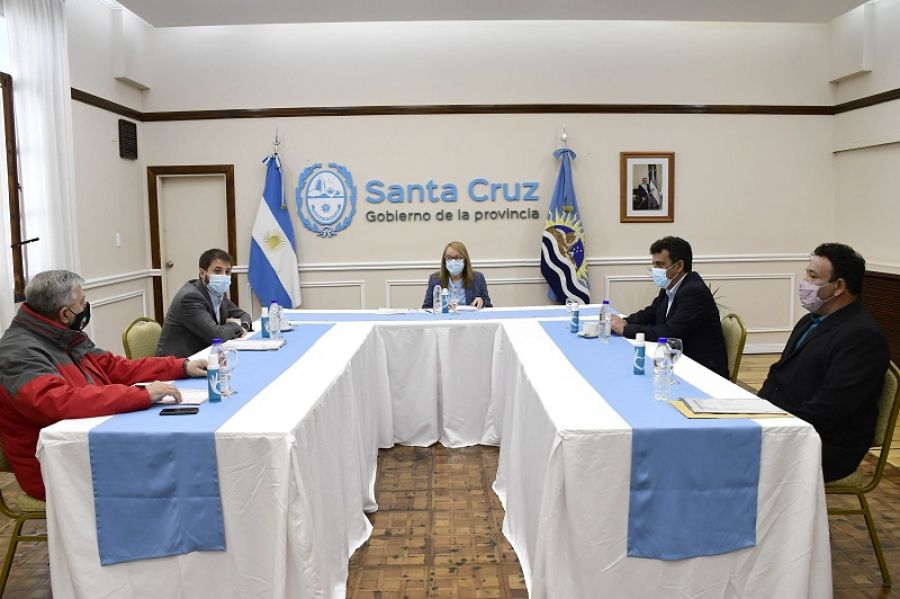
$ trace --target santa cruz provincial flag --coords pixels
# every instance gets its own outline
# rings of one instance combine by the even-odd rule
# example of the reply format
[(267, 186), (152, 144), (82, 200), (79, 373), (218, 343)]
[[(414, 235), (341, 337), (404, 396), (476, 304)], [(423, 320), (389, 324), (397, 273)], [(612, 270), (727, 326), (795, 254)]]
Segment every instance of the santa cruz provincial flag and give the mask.
[(548, 297), (558, 303), (563, 303), (569, 298), (576, 299), (583, 303), (591, 303), (584, 244), (584, 232), (578, 208), (572, 179), (570, 156), (573, 160), (576, 156), (573, 151), (566, 149), (558, 149), (553, 153), (556, 158), (562, 158), (558, 176), (551, 200), (547, 218), (541, 240), (541, 271), (549, 286)]
[(294, 234), (288, 211), (283, 201), (282, 175), (280, 161), (276, 153), (264, 159), (267, 169), (263, 193), (252, 232), (248, 277), (251, 287), (262, 305), (267, 306), (274, 298), (281, 306), (290, 307), (300, 306), (301, 301), (297, 259)]

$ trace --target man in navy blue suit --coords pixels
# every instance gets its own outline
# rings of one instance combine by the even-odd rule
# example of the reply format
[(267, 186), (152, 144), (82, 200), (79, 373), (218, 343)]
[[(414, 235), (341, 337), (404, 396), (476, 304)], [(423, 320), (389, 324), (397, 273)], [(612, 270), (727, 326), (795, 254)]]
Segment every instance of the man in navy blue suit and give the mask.
[(688, 242), (678, 237), (669, 236), (656, 241), (651, 246), (653, 281), (661, 289), (651, 305), (624, 318), (613, 316), (612, 327), (614, 333), (633, 339), (637, 333), (644, 333), (647, 341), (655, 341), (661, 337), (682, 339), (683, 353), (704, 366), (724, 377), (728, 377), (727, 354), (717, 306), (710, 290), (698, 273), (692, 271), (692, 249)]

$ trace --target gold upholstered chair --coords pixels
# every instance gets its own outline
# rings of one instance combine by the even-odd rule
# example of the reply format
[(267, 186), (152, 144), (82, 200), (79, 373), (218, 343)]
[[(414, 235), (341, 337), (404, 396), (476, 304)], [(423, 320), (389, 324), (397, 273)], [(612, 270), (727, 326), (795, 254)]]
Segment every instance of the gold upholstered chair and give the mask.
[(825, 484), (825, 494), (856, 495), (861, 508), (828, 508), (828, 514), (835, 515), (862, 514), (864, 517), (880, 569), (885, 587), (891, 587), (891, 579), (867, 500), (865, 495), (877, 488), (887, 461), (900, 406), (900, 370), (892, 361), (885, 374), (884, 386), (879, 402), (879, 410), (874, 439), (874, 447), (880, 448), (880, 453), (873, 472), (864, 472), (859, 469), (846, 477)]
[(144, 317), (139, 317), (132, 322), (125, 330), (122, 337), (123, 347), (127, 358), (138, 358), (154, 356), (161, 332), (161, 327), (159, 323), (152, 319)]
[[(8, 579), (16, 549), (19, 541), (47, 541), (47, 534), (22, 534), (22, 529), (25, 522), (31, 520), (46, 519), (46, 506), (45, 502), (32, 498), (24, 494), (18, 495), (14, 502), (8, 502), (0, 489), (0, 511), (15, 522), (10, 536), (10, 540), (0, 573), (0, 598), (3, 595)], [(12, 472), (12, 469), (1, 446), (0, 449), (0, 472)]]
[(729, 377), (730, 382), (736, 382), (743, 352), (746, 340), (747, 332), (742, 320), (737, 314), (731, 313), (722, 318), (721, 324), (725, 340)]

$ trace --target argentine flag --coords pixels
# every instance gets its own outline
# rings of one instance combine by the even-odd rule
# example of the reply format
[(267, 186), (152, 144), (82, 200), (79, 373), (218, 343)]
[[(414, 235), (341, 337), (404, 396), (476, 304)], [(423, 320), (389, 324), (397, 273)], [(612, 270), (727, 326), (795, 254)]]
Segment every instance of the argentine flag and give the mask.
[(283, 201), (282, 175), (280, 161), (276, 153), (263, 160), (267, 167), (264, 189), (252, 232), (248, 277), (252, 289), (263, 306), (267, 306), (274, 299), (283, 307), (298, 307), (301, 303), (297, 257), (295, 249), (295, 239), (289, 213)]
[(541, 271), (549, 286), (548, 297), (556, 303), (565, 303), (569, 298), (578, 300), (582, 303), (590, 303), (590, 293), (584, 242), (584, 232), (573, 185), (570, 160), (575, 158), (575, 152), (565, 148), (554, 151), (554, 156), (561, 159), (560, 168), (541, 238)]

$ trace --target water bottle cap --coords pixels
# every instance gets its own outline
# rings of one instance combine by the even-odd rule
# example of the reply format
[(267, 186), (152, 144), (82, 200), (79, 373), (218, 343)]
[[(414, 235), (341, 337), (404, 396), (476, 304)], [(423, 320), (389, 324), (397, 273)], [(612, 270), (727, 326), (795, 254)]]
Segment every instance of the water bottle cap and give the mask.
[(214, 345), (222, 343), (220, 338), (215, 338), (212, 340), (212, 344)]
[(609, 304), (609, 300), (603, 300), (602, 303), (603, 305), (607, 305)]
[(667, 338), (663, 337), (659, 337), (656, 343), (663, 344), (667, 343)]
[(645, 342), (645, 334), (643, 333), (637, 333), (635, 336), (635, 341), (639, 343), (640, 344), (644, 344)]

